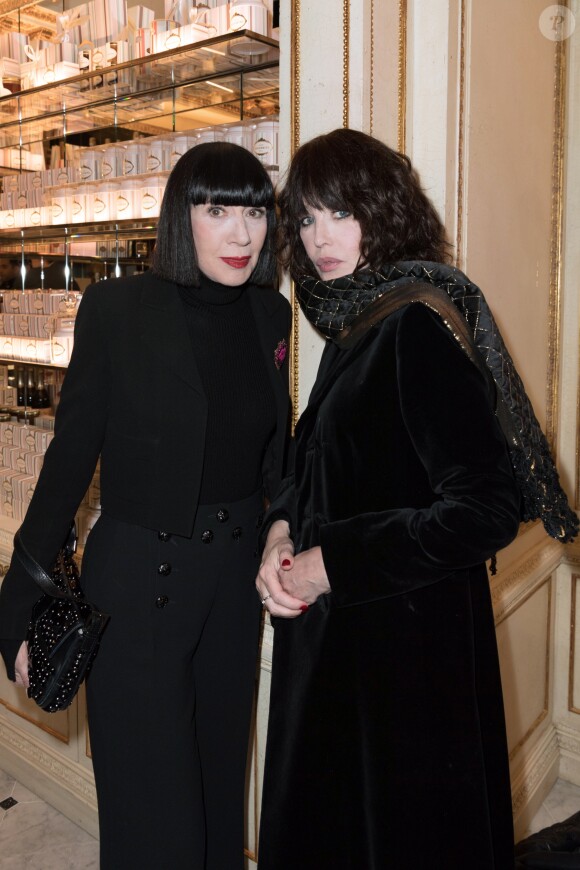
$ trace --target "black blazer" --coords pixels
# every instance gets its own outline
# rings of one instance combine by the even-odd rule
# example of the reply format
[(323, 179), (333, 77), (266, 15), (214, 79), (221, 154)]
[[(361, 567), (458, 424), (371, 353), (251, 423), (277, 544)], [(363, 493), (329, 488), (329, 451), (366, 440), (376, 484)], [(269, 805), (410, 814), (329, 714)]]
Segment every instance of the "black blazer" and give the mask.
[[(36, 489), (22, 526), (22, 536), (30, 551), (47, 570), (52, 564), (93, 475), (100, 454), (101, 458), (101, 503), (103, 511), (122, 521), (186, 536), (192, 532), (197, 508), (202, 470), (208, 404), (197, 369), (177, 285), (157, 278), (151, 271), (141, 276), (100, 282), (86, 289), (77, 315), (74, 347), (56, 418), (56, 434), (47, 451)], [(276, 400), (277, 426), (263, 463), (265, 496), (273, 497), (282, 476), (289, 419), (288, 355), (279, 369), (273, 356), (280, 340), (288, 340), (291, 314), (287, 300), (273, 289), (250, 286), (247, 291)], [(0, 638), (23, 638), (38, 590), (14, 558), (0, 593)]]

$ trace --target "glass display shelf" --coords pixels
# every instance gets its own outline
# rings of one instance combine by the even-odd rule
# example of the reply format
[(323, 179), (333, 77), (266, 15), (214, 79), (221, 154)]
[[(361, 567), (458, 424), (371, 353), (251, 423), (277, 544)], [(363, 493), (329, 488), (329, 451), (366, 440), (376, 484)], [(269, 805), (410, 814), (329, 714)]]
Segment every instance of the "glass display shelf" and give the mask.
[[(0, 365), (20, 364), (24, 363), (27, 367), (64, 369), (68, 368), (68, 361), (63, 363), (48, 361), (41, 361), (30, 359), (26, 357), (5, 357), (0, 354)], [(9, 336), (0, 336), (0, 346), (4, 339), (9, 338)], [(11, 421), (15, 423), (17, 421)]]
[(0, 239), (4, 245), (13, 244), (15, 251), (23, 243), (27, 251), (29, 244), (37, 245), (36, 253), (42, 253), (42, 243), (65, 242), (72, 243), (76, 242), (106, 240), (113, 241), (124, 239), (140, 240), (155, 238), (158, 219), (137, 219), (84, 223), (86, 224), (50, 225), (39, 227), (29, 227), (0, 230)]
[(20, 147), (48, 139), (68, 139), (72, 135), (106, 127), (124, 127), (139, 132), (141, 125), (156, 125), (147, 134), (157, 131), (183, 129), (247, 117), (253, 101), (261, 101), (254, 114), (263, 115), (277, 113), (279, 47), (276, 41), (246, 30), (215, 37), (206, 40), (49, 83), (0, 98), (0, 147)]

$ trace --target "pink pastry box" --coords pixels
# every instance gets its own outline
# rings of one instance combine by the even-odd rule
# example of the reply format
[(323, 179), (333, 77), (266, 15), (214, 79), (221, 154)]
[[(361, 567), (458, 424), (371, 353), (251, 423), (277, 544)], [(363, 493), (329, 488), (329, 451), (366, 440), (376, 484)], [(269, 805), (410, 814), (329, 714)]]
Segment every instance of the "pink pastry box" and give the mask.
[(55, 290), (6, 290), (2, 292), (3, 298), (3, 308), (5, 313), (20, 314), (41, 314), (48, 315), (52, 314), (73, 315), (78, 307), (80, 297), (73, 293), (66, 294), (65, 291)]
[(70, 336), (74, 333), (75, 317), (71, 316), (24, 314), (3, 314), (1, 318), (0, 334), (27, 337), (41, 338), (45, 339), (55, 335), (61, 335)]
[(72, 332), (67, 334), (56, 334), (49, 338), (44, 339), (30, 336), (26, 337), (8, 335), (0, 336), (0, 356), (20, 362), (32, 362), (46, 364), (54, 364), (64, 366), (68, 365), (72, 351), (74, 340)]
[(20, 509), (28, 505), (32, 497), (37, 482), (35, 476), (19, 472), (9, 468), (0, 468), (0, 492), (1, 510), (4, 515), (13, 516), (17, 519), (21, 519), (19, 516), (15, 516), (14, 511), (10, 512), (12, 504), (20, 502)]
[(27, 449), (16, 446), (6, 444), (1, 445), (0, 454), (1, 467), (11, 469), (38, 478), (44, 459), (44, 453), (32, 453)]
[[(0, 443), (19, 447), (28, 450), (33, 453), (44, 453), (54, 436), (54, 431), (36, 426), (31, 426), (14, 422), (0, 422)], [(43, 419), (40, 416), (38, 420)]]

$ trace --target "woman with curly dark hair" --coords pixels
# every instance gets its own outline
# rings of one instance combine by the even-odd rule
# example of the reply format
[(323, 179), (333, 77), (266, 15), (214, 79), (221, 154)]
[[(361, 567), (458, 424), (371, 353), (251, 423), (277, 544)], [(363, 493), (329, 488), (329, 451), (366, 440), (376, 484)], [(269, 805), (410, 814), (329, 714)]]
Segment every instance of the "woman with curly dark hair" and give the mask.
[(479, 299), (466, 277), (450, 266), (443, 227), (407, 159), (364, 133), (339, 129), (303, 145), (294, 156), (280, 201), (280, 256), (293, 277), (304, 314), (327, 339), (317, 379), (297, 428), (294, 468), (266, 517), (264, 554), (256, 586), (273, 620), (275, 638), (260, 850), (260, 870), (507, 870), (514, 865), (509, 773), (502, 696), (491, 601), (485, 561), (516, 536), (520, 518), (520, 498), (505, 440), (491, 403), (490, 378), (475, 364), (441, 298)]

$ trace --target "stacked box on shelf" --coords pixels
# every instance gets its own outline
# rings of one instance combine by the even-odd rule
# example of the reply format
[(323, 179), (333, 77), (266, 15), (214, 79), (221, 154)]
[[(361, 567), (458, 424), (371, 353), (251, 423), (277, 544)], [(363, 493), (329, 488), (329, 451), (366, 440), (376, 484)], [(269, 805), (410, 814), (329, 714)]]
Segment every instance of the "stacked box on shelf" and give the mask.
[(47, 447), (54, 434), (46, 430), (35, 431), (35, 427), (9, 422), (1, 422), (0, 427), (0, 514), (11, 517), (20, 523), (23, 519), (35, 488)]
[(14, 407), (16, 404), (16, 390), (12, 387), (8, 387), (0, 386), (0, 407), (4, 408), (9, 407)]
[[(22, 522), (31, 499), (43, 464), (45, 451), (54, 436), (54, 432), (38, 427), (17, 423), (0, 422), (0, 515), (11, 517), (18, 522)], [(83, 548), (88, 534), (100, 515), (100, 482), (98, 467), (93, 479), (77, 513), (76, 521), (79, 546)]]
[(78, 306), (78, 299), (75, 294), (67, 293), (63, 290), (6, 290), (2, 291), (4, 311), (10, 313), (54, 315), (55, 314), (72, 314)]
[(70, 359), (73, 345), (74, 321), (78, 300), (77, 295), (62, 291), (40, 290), (6, 290), (2, 292), (4, 312), (0, 314), (0, 356), (10, 359), (32, 362), (66, 365)]
[(71, 335), (74, 331), (74, 316), (45, 315), (29, 314), (14, 314), (0, 313), (0, 335), (42, 338), (49, 338), (55, 335)]

